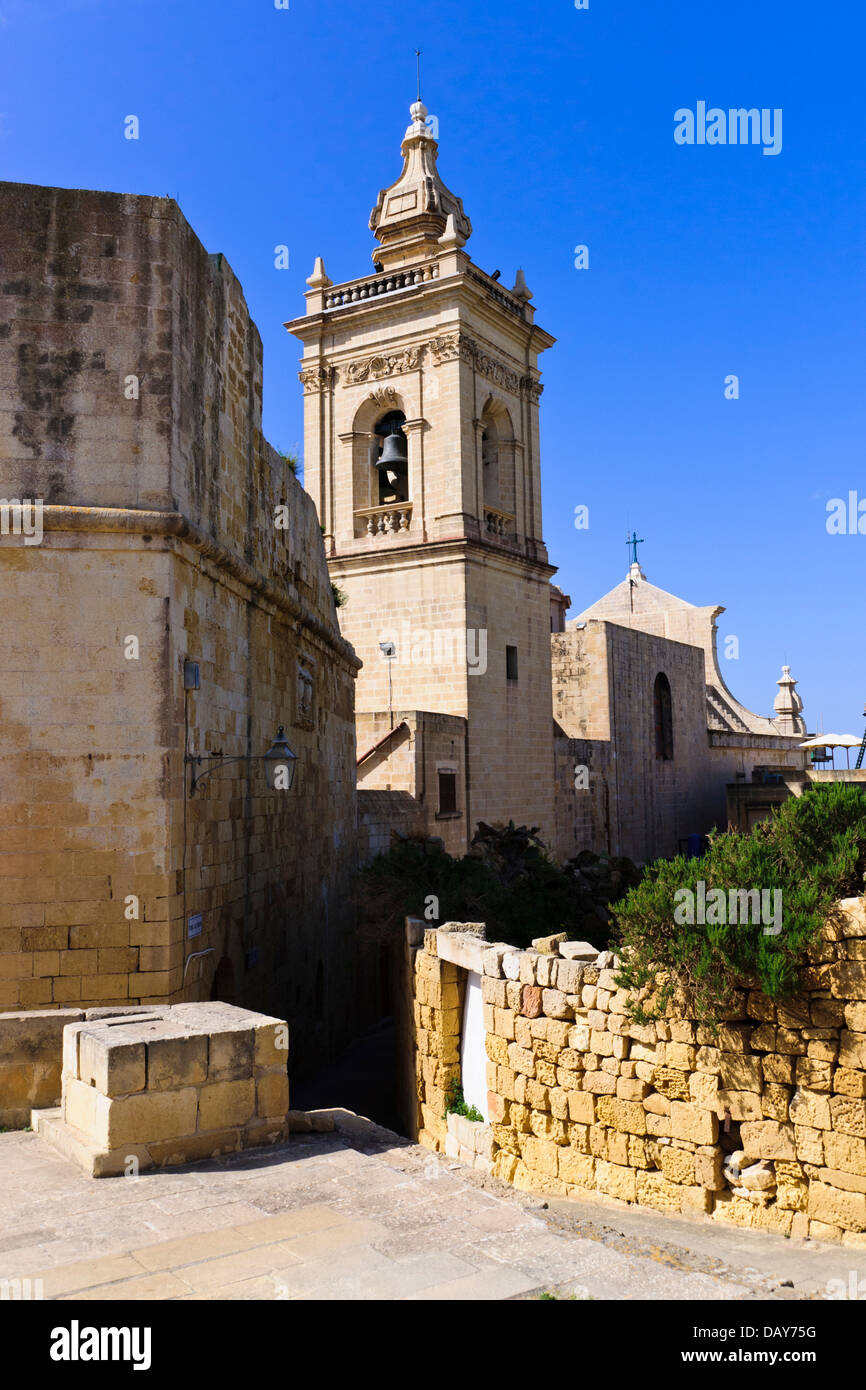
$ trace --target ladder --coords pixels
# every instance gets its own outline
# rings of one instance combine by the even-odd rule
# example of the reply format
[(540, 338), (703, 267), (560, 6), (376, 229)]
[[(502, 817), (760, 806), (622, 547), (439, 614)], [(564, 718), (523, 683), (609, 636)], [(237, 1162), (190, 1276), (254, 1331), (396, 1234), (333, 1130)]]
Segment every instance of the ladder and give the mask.
[(864, 755), (866, 755), (866, 732), (864, 732), (864, 737), (859, 750), (855, 768), (859, 771), (862, 767), (864, 759)]

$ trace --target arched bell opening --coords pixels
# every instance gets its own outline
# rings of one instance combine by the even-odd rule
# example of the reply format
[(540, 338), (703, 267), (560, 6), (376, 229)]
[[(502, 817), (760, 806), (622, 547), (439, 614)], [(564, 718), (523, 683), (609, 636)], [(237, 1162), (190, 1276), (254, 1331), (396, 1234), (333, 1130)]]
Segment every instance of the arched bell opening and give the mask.
[(377, 483), (378, 493), (377, 502), (379, 506), (409, 501), (408, 450), (407, 439), (403, 428), (407, 416), (401, 411), (393, 409), (379, 419), (373, 430), (374, 440), (371, 450), (371, 463), (378, 475)]
[(480, 417), (481, 435), (481, 489), (483, 506), (497, 514), (492, 528), (501, 534), (511, 530), (516, 510), (516, 471), (514, 430), (510, 414), (503, 402), (491, 396), (486, 403)]
[(482, 431), (482, 458), (483, 500), (485, 507), (500, 508), (499, 457), (498, 441), (492, 420)]

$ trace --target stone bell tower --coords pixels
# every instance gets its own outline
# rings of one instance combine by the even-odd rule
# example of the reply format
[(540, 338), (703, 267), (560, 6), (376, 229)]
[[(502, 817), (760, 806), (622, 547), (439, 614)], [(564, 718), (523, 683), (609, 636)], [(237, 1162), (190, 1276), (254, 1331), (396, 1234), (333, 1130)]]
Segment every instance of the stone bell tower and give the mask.
[[(462, 841), (467, 845), (479, 820), (537, 824), (553, 845), (553, 774), (550, 642), (550, 567), (542, 537), (539, 443), (539, 354), (556, 341), (536, 324), (522, 270), (510, 291), (473, 264), (463, 247), (473, 231), (460, 199), (444, 185), (437, 167), (438, 146), (426, 122), (427, 108), (418, 100), (402, 144), (403, 170), (395, 183), (380, 193), (369, 222), (376, 239), (373, 273), (335, 286), (319, 259), (309, 280), (306, 315), (285, 325), (304, 345), (300, 376), (305, 396), (304, 483), (318, 506), (332, 580), (346, 598), (338, 613), (342, 631), (363, 661), (356, 697), (359, 754), (377, 715), (421, 711), (450, 716), (463, 732), (453, 758)], [(429, 786), (415, 789), (417, 797), (431, 796)]]

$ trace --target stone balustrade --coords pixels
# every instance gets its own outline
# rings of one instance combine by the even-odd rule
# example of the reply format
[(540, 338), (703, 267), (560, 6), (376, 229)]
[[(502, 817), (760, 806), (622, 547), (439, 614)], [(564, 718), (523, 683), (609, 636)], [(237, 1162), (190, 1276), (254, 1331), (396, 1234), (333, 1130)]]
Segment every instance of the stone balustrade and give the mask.
[(330, 288), (324, 293), (325, 310), (336, 309), (353, 303), (388, 294), (413, 286), (431, 281), (438, 277), (438, 267), (435, 262), (365, 278)]
[(407, 533), (411, 529), (412, 509), (412, 502), (404, 502), (355, 511), (355, 516), (364, 522), (366, 533), (370, 536), (383, 536)]

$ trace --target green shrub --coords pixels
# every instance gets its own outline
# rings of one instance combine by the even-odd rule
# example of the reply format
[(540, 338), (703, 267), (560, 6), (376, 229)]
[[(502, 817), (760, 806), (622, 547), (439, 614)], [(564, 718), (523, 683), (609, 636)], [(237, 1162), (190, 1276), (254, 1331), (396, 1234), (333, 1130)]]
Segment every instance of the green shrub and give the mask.
[(471, 1121), (483, 1123), (483, 1117), (475, 1106), (467, 1106), (465, 1100), (461, 1083), (455, 1079), (450, 1083), (446, 1093), (446, 1108), (444, 1118), (450, 1113), (455, 1113)]
[[(634, 992), (649, 991), (634, 1014), (640, 1022), (663, 1015), (678, 988), (699, 1019), (718, 1020), (730, 1011), (738, 984), (758, 988), (775, 1001), (799, 992), (809, 946), (816, 940), (837, 899), (862, 893), (866, 866), (866, 796), (858, 784), (831, 783), (812, 786), (800, 797), (792, 797), (749, 834), (713, 833), (707, 853), (701, 859), (658, 861), (616, 908), (618, 947), (623, 959), (619, 979), (622, 986)], [(700, 883), (725, 893), (758, 889), (781, 893), (781, 922), (712, 922), (713, 910), (706, 911), (706, 923), (683, 921), (683, 899), (675, 895), (684, 888), (698, 895)]]
[[(575, 939), (590, 940), (599, 950), (607, 946), (611, 919), (605, 902), (588, 895), (583, 873), (569, 866), (562, 868), (551, 861), (534, 831), (525, 827), (491, 827), (481, 823), (473, 840), (473, 852), (458, 860), (444, 852), (439, 842), (414, 839), (399, 841), (359, 873), (358, 897), (363, 935), (382, 940), (401, 930), (405, 916), (426, 918), (432, 927), (447, 921), (486, 923), (487, 939), (526, 948), (533, 939), (566, 930)], [(426, 916), (430, 898), (438, 901), (438, 915)], [(630, 880), (623, 874), (621, 892)]]

